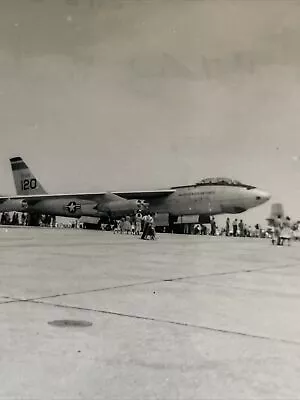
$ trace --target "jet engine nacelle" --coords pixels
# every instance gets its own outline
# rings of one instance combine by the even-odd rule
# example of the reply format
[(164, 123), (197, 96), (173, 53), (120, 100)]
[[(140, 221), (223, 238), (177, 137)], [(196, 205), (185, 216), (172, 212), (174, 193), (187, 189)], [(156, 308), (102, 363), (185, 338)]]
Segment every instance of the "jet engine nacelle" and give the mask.
[(109, 202), (103, 205), (99, 204), (96, 209), (101, 212), (105, 212), (111, 214), (115, 216), (123, 216), (127, 214), (131, 214), (139, 210), (143, 210), (149, 205), (143, 200), (137, 200), (135, 199), (131, 200), (127, 200), (123, 199), (125, 200), (117, 200)]

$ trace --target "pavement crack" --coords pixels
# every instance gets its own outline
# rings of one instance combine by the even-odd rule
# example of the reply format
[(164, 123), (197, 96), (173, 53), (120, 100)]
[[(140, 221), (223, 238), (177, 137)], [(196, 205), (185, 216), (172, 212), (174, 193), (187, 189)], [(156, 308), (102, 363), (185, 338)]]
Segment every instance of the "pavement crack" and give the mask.
[(25, 299), (25, 301), (33, 301), (40, 300), (49, 299), (67, 296), (94, 293), (105, 291), (134, 287), (154, 284), (158, 284), (166, 282), (174, 282), (189, 279), (205, 277), (214, 276), (235, 274), (242, 271), (229, 271), (231, 272), (226, 272), (210, 274), (201, 274), (182, 276), (181, 277), (167, 278), (156, 280), (137, 282), (127, 284), (112, 286), (101, 288), (84, 290), (82, 291), (63, 293), (57, 293), (53, 295), (42, 296), (30, 298)]
[(7, 304), (14, 303), (22, 302), (24, 300), (20, 299), (12, 299), (10, 300), (0, 301), (0, 306), (3, 305)]
[(167, 282), (171, 283), (172, 282), (180, 281), (197, 278), (204, 278), (218, 276), (222, 276), (233, 275), (241, 273), (249, 273), (262, 272), (269, 269), (282, 269), (291, 267), (299, 265), (297, 264), (288, 264), (288, 265), (273, 267), (275, 266), (269, 266), (264, 268), (249, 270), (249, 269), (218, 272), (209, 273), (205, 273), (175, 277), (165, 278), (157, 280), (152, 280), (139, 282), (135, 282), (127, 284), (112, 286), (102, 288), (90, 289), (81, 291), (62, 293), (57, 293), (53, 295), (42, 296), (25, 299), (22, 299), (22, 301), (31, 301), (49, 299), (68, 296), (86, 294), (119, 289), (126, 288), (162, 283)]
[(91, 308), (75, 306), (52, 303), (49, 303), (44, 301), (28, 300), (27, 302), (35, 304), (40, 304), (55, 307), (57, 308), (70, 309), (82, 311), (92, 312), (105, 315), (128, 318), (138, 320), (149, 321), (153, 322), (190, 328), (211, 332), (227, 335), (233, 335), (253, 339), (257, 339), (261, 340), (281, 343), (300, 346), (300, 342), (284, 339), (261, 335), (252, 334), (239, 331), (212, 327), (202, 325), (186, 323), (186, 322), (175, 321), (164, 319), (133, 314), (104, 310), (95, 309)]
[(25, 300), (27, 301), (36, 301), (40, 300), (49, 299), (67, 296), (76, 295), (86, 294), (99, 292), (112, 290), (126, 288), (138, 286), (148, 285), (163, 282), (163, 280), (154, 280), (152, 281), (136, 282), (128, 284), (112, 286), (101, 288), (94, 289), (90, 289), (82, 291), (63, 293), (61, 293), (53, 295), (36, 297), (37, 298), (29, 298)]

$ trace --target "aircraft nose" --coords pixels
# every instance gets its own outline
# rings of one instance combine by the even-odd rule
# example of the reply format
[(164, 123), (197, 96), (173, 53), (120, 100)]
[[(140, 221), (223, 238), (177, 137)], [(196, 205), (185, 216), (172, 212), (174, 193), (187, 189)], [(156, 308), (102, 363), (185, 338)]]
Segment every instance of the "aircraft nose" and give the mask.
[(256, 201), (258, 204), (262, 204), (270, 200), (271, 196), (268, 192), (262, 190), (256, 189), (254, 194)]

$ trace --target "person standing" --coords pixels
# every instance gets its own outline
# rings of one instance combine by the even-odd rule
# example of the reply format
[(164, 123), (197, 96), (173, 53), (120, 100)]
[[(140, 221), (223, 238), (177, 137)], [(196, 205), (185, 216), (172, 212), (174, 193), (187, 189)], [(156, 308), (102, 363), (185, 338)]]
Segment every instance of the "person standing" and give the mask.
[(23, 226), (25, 226), (26, 220), (26, 216), (24, 212), (23, 212), (21, 216), (21, 222)]
[(135, 233), (136, 235), (140, 235), (142, 228), (142, 224), (141, 226), (142, 220), (142, 215), (140, 211), (138, 211), (135, 218)]
[(206, 225), (202, 224), (201, 225), (201, 235), (202, 235), (206, 236), (207, 234), (207, 230), (208, 230)]
[(226, 224), (225, 231), (226, 236), (229, 236), (230, 234), (230, 221), (229, 216), (226, 220)]
[(293, 235), (293, 230), (292, 232), (290, 217), (287, 216), (285, 220), (283, 222), (283, 228), (280, 235), (282, 246), (286, 240), (287, 241), (289, 246), (290, 246), (290, 242)]
[(210, 235), (215, 236), (216, 234), (216, 222), (214, 216), (211, 221), (211, 230)]
[(144, 223), (143, 233), (142, 234), (141, 239), (146, 240), (148, 235), (149, 226), (151, 219), (151, 218), (150, 214), (149, 214), (145, 216)]
[(141, 230), (143, 233), (145, 226), (145, 225), (147, 218), (148, 214), (145, 213), (142, 218), (141, 223)]
[(274, 220), (274, 235), (275, 241), (277, 245), (281, 245), (281, 240), (282, 222), (281, 217), (279, 214)]
[(113, 233), (116, 234), (119, 230), (119, 221), (118, 221), (115, 219), (113, 223)]
[(245, 228), (242, 218), (239, 223), (239, 227), (240, 237), (244, 237), (245, 235), (245, 231), (244, 233)]
[(233, 236), (236, 237), (237, 235), (238, 222), (237, 217), (233, 222)]
[(155, 227), (154, 214), (151, 214), (149, 220), (148, 235), (149, 235), (151, 240), (154, 240), (156, 236), (155, 229)]
[(123, 216), (120, 221), (120, 232), (122, 235), (125, 231), (125, 219)]
[(136, 234), (136, 227), (135, 216), (132, 216), (131, 221), (131, 234), (134, 235)]
[(131, 225), (130, 216), (126, 216), (125, 225), (125, 231), (128, 235), (131, 231)]

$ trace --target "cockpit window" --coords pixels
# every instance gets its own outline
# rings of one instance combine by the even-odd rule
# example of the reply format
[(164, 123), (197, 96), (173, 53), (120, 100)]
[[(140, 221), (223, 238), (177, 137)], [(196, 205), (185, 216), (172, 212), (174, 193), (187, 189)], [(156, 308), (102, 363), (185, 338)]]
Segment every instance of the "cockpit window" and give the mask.
[(253, 186), (241, 183), (240, 181), (228, 178), (220, 177), (214, 177), (212, 178), (206, 178), (201, 180), (193, 185), (177, 186), (172, 187), (171, 189), (175, 189), (192, 187), (203, 186), (208, 186), (217, 185), (224, 186), (239, 187), (244, 188), (248, 190), (255, 189), (255, 186)]
[(216, 177), (212, 178), (206, 178), (196, 183), (196, 186), (218, 185), (227, 186), (231, 186), (250, 187), (249, 185), (246, 185), (237, 180), (230, 179), (230, 178), (219, 177)]

